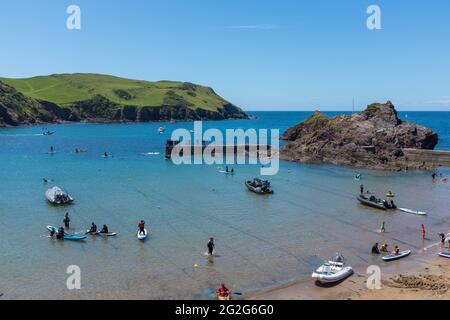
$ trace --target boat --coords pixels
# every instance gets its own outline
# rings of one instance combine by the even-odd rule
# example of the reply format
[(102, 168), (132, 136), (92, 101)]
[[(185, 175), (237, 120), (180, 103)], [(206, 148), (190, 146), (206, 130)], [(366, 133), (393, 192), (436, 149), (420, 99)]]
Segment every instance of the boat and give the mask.
[(256, 178), (252, 179), (254, 180), (249, 180), (245, 181), (245, 184), (248, 189), (253, 192), (259, 194), (273, 194), (273, 189), (271, 189), (269, 181)]
[(46, 199), (51, 203), (57, 205), (62, 205), (70, 203), (74, 201), (74, 199), (66, 192), (60, 188), (56, 186), (54, 186), (46, 191), (45, 194)]
[(427, 215), (427, 213), (422, 211), (420, 211), (404, 208), (398, 208), (398, 210), (408, 213), (417, 215), (421, 215), (423, 216)]
[(50, 136), (48, 135), (52, 135), (56, 132), (52, 131), (47, 131), (43, 132), (43, 135)]
[(448, 251), (444, 252), (440, 252), (437, 254), (441, 257), (448, 258), (450, 258), (450, 252)]
[(161, 134), (163, 134), (165, 132), (165, 128), (163, 127), (159, 127), (158, 129), (158, 133)]
[(396, 209), (396, 206), (394, 205), (389, 204), (386, 200), (377, 199), (376, 197), (372, 195), (373, 196), (368, 197), (362, 194), (357, 195), (357, 200), (364, 204), (364, 205), (383, 210), (390, 209)]
[(361, 180), (361, 174), (359, 173), (357, 173), (354, 178), (354, 180), (359, 181)]
[(144, 228), (144, 234), (141, 234), (139, 230), (137, 233), (137, 238), (140, 240), (144, 240), (146, 239), (148, 234), (147, 229)]
[(386, 194), (386, 196), (391, 198), (396, 196), (390, 191)]
[(353, 274), (353, 269), (349, 266), (345, 266), (344, 257), (338, 253), (332, 259), (325, 263), (315, 270), (312, 274), (312, 278), (321, 283), (332, 283), (344, 280), (345, 279)]
[[(68, 234), (64, 234), (64, 240), (67, 240), (78, 241), (86, 239), (87, 237), (86, 235)], [(58, 227), (48, 226), (47, 225), (47, 230), (51, 232), (55, 235), (57, 234), (59, 229)]]
[(400, 259), (405, 257), (411, 254), (411, 250), (404, 250), (406, 251), (401, 251), (397, 254), (391, 253), (388, 255), (382, 257), (382, 260), (387, 261), (391, 261)]

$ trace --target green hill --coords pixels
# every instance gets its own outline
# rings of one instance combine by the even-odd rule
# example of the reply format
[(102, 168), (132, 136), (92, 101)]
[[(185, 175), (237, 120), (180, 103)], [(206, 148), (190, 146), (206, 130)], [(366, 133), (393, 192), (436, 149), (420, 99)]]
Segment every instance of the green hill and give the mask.
[[(50, 122), (53, 114), (53, 121), (64, 120), (77, 121), (81, 120), (104, 121), (144, 121), (177, 119), (182, 120), (243, 118), (247, 117), (243, 111), (218, 95), (211, 88), (186, 82), (164, 81), (153, 82), (128, 79), (108, 75), (92, 74), (56, 74), (48, 76), (41, 76), (23, 79), (0, 78), (0, 108), (7, 109), (16, 113), (17, 122), (33, 122), (32, 119), (19, 119), (31, 115), (37, 117), (36, 121)], [(11, 88), (24, 96), (20, 102), (12, 101)], [(8, 100), (5, 92), (9, 92)], [(0, 123), (2, 118), (0, 109)]]

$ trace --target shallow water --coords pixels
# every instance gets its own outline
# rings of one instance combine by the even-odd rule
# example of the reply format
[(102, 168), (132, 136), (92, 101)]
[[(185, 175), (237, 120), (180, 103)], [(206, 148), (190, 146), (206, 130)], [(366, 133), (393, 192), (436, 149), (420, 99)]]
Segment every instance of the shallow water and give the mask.
[[(164, 159), (164, 143), (173, 129), (180, 127), (192, 128), (192, 123), (163, 124), (166, 128), (165, 135), (158, 135), (157, 130), (161, 123), (141, 124), (75, 124), (46, 127), (57, 132), (52, 136), (41, 136), (41, 127), (26, 127), (0, 130), (0, 178), (1, 182), (0, 211), (0, 290), (6, 299), (73, 298), (209, 298), (204, 289), (216, 288), (222, 280), (236, 291), (247, 292), (307, 277), (314, 268), (337, 251), (342, 252), (353, 266), (377, 262), (370, 254), (371, 245), (376, 241), (399, 244), (416, 252), (437, 240), (437, 234), (449, 230), (449, 184), (439, 182), (433, 184), (428, 172), (391, 173), (362, 170), (363, 178), (361, 182), (353, 180), (355, 169), (324, 165), (304, 165), (282, 162), (279, 174), (270, 178), (276, 194), (269, 196), (258, 196), (247, 191), (243, 183), (245, 179), (259, 175), (259, 166), (243, 165), (235, 166), (236, 175), (228, 176), (217, 172), (217, 165), (177, 166)], [(47, 238), (46, 225), (61, 225), (65, 211), (70, 213), (72, 220), (70, 232), (84, 232), (94, 220), (98, 226), (107, 223), (111, 231), (119, 232), (116, 238), (89, 238), (83, 242), (55, 241)], [(233, 128), (279, 128), (283, 130), (305, 118), (309, 113), (257, 113), (259, 119), (250, 121), (225, 121), (204, 123), (204, 127)], [(396, 194), (395, 201), (399, 206), (427, 211), (427, 218), (399, 212), (383, 212), (359, 206), (355, 198), (360, 183), (381, 196), (391, 189)], [(450, 113), (408, 113), (408, 119), (433, 127), (440, 135), (439, 149), (450, 149), (448, 121)], [(43, 192), (54, 184), (65, 188), (75, 197), (75, 204), (64, 208), (53, 207), (46, 203)], [(66, 288), (66, 267), (77, 264), (81, 269), (81, 291), (71, 291)], [(145, 243), (136, 240), (137, 222), (146, 219), (151, 235)], [(218, 256), (212, 259), (204, 256), (209, 236), (215, 237)], [(425, 225), (431, 241), (421, 241), (420, 223)], [(383, 237), (376, 231), (384, 220), (388, 231)], [(74, 154), (74, 148), (87, 148), (88, 153)], [(42, 177), (54, 178), (54, 183), (42, 184)], [(106, 150), (114, 156), (107, 159), (100, 157)], [(53, 155), (46, 153), (52, 144), (57, 152)], [(142, 155), (148, 152), (160, 152), (160, 155)], [(440, 170), (447, 176), (450, 170)]]

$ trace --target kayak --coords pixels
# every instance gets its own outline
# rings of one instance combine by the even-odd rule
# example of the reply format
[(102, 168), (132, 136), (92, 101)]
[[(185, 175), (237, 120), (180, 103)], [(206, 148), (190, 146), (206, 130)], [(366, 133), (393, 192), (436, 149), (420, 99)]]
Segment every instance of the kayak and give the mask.
[(389, 197), (394, 197), (396, 196), (392, 193), (387, 193), (386, 196)]
[[(67, 234), (65, 234), (64, 237), (65, 240), (70, 240), (77, 241), (86, 239), (88, 237), (85, 235)], [(58, 231), (58, 227), (48, 226), (47, 225), (47, 230), (52, 231), (56, 234), (54, 235), (56, 235)]]
[(230, 293), (226, 295), (222, 295), (218, 294), (215, 296), (217, 296), (217, 300), (231, 300), (231, 293)]
[(395, 255), (391, 253), (392, 254), (387, 255), (382, 257), (382, 260), (387, 261), (391, 261), (403, 258), (411, 254), (411, 250), (406, 250), (404, 251), (399, 252), (399, 254)]
[(93, 235), (102, 236), (106, 237), (115, 236), (118, 234), (115, 232), (104, 233), (98, 232), (91, 232), (90, 230), (86, 230), (88, 231), (84, 234)]
[(234, 172), (222, 170), (217, 171), (220, 173), (227, 174), (234, 174)]
[(441, 252), (437, 254), (440, 256), (446, 258), (450, 258), (450, 252)]
[(417, 215), (421, 215), (423, 216), (428, 214), (425, 212), (413, 210), (405, 208), (398, 208), (398, 210), (408, 213)]
[(144, 234), (140, 234), (140, 231), (137, 232), (137, 238), (140, 240), (144, 240), (146, 239), (148, 234), (147, 229), (144, 229)]

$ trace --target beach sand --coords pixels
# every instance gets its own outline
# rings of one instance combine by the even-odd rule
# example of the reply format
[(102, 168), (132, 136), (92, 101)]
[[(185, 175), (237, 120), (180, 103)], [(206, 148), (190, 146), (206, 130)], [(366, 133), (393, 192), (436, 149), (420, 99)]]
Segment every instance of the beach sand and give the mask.
[(418, 263), (414, 266), (407, 267), (406, 272), (398, 273), (382, 272), (380, 289), (368, 289), (366, 285), (368, 275), (363, 269), (359, 270), (357, 269), (353, 275), (337, 285), (328, 287), (322, 287), (316, 284), (310, 279), (303, 281), (290, 283), (283, 286), (263, 291), (250, 296), (249, 299), (254, 300), (443, 300), (450, 299), (450, 266), (448, 259), (437, 257), (435, 253), (436, 249), (432, 254), (426, 253)]

